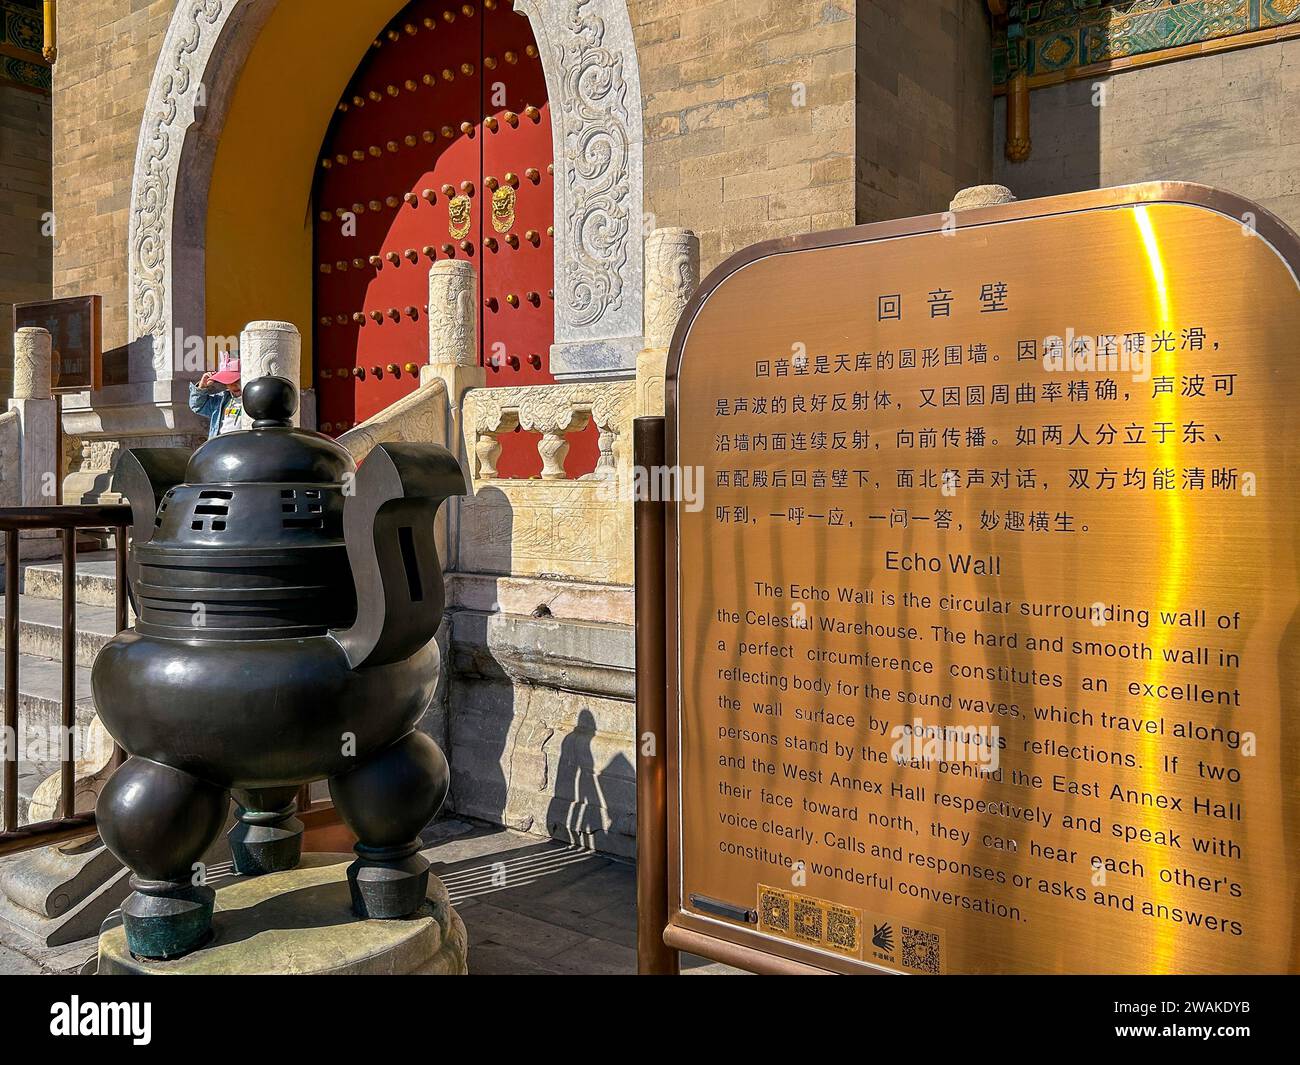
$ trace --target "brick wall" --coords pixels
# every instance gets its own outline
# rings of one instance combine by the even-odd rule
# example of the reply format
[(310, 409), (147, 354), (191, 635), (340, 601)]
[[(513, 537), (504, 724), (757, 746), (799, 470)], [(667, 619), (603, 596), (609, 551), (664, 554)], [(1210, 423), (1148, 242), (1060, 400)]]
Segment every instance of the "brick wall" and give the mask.
[(699, 234), (705, 273), (735, 250), (760, 240), (853, 224), (854, 215), (853, 172), (854, 133), (854, 0), (630, 0), (629, 6), (641, 72), (645, 119), (645, 207), (659, 225), (688, 226)]
[(63, 296), (97, 293), (103, 296), (103, 343), (107, 358), (114, 357), (111, 350), (127, 343), (127, 250), (129, 202), (135, 150), (148, 89), (175, 0), (82, 0), (59, 6), (59, 53), (54, 69), (54, 206), (57, 228), (54, 255), (54, 295)]
[(862, 223), (946, 210), (957, 189), (991, 180), (992, 164), (991, 26), (985, 0), (928, 0), (924, 3), (901, 3), (896, 0), (859, 0), (857, 17), (856, 202), (857, 222)]
[[(1158, 179), (1193, 181), (1216, 186), (1250, 197), (1281, 216), (1293, 229), (1300, 229), (1300, 60), (1300, 38), (1204, 56), (1036, 90), (1031, 93), (1032, 156), (1024, 163), (1012, 164), (1003, 159), (1004, 113), (1001, 99), (996, 110), (998, 180), (1024, 198)], [(1105, 86), (1103, 107), (1093, 106), (1094, 83)]]
[(989, 23), (983, 0), (928, 0), (925, 4), (883, 0), (629, 0), (646, 109), (645, 200), (655, 224), (689, 226), (699, 234), (705, 273), (734, 251), (756, 241), (943, 209), (957, 188), (988, 180), (992, 150)]
[(50, 297), (52, 270), (51, 238), (43, 232), (44, 217), (51, 208), (51, 107), (48, 95), (0, 83), (0, 411), (12, 389), (12, 304)]

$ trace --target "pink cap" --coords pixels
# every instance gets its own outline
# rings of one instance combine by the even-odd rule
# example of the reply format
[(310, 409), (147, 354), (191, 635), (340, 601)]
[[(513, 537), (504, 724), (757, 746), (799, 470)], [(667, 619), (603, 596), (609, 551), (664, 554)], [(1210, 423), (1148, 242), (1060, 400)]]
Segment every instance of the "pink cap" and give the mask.
[(238, 382), (241, 378), (240, 363), (239, 359), (227, 360), (224, 366), (217, 372), (212, 375), (212, 381), (227, 385)]

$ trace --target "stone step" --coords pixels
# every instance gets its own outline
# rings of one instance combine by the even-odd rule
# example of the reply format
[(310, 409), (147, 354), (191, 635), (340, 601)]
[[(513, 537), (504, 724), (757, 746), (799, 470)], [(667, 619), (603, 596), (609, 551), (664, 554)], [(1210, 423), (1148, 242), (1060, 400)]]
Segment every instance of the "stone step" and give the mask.
[[(115, 603), (116, 585), (116, 566), (114, 554), (110, 550), (78, 553), (76, 568), (76, 599), (79, 604), (114, 607)], [(37, 598), (61, 600), (63, 587), (62, 565), (60, 561), (26, 564), (22, 577), (22, 589), (25, 594)]]
[[(58, 662), (46, 658), (20, 653), (18, 663), (19, 695), (19, 722), (58, 723), (61, 711), (61, 670)], [(87, 721), (93, 708), (89, 669), (78, 665), (74, 670), (74, 688), (78, 707), (86, 706)], [(0, 670), (0, 698), (4, 691), (4, 675)]]
[[(58, 600), (26, 595), (19, 595), (19, 649), (21, 654), (57, 660), (62, 657), (62, 603)], [(115, 610), (111, 607), (78, 604), (76, 615), (75, 660), (78, 666), (90, 667), (99, 651), (116, 633)], [(0, 616), (5, 606), (4, 597), (0, 595)], [(3, 627), (0, 625), (0, 648), (4, 639)]]
[[(19, 727), (19, 820), (25, 823), (27, 806), (36, 787), (58, 768), (59, 730), (61, 719), (61, 672), (58, 662), (28, 654), (20, 654), (18, 661), (19, 694), (18, 703)], [(75, 721), (81, 730), (87, 728), (94, 713), (89, 669), (79, 666), (74, 671), (74, 689), (76, 701)], [(4, 696), (3, 671), (0, 671), (0, 703)]]
[[(95, 851), (96, 867), (89, 872), (99, 878), (91, 884), (85, 896), (57, 916), (49, 917), (21, 906), (0, 890), (0, 928), (6, 925), (16, 930), (21, 940), (47, 948), (62, 946), (96, 935), (104, 922), (122, 903), (131, 890), (129, 870), (117, 863), (111, 855), (104, 856), (102, 846)], [(42, 851), (20, 856), (30, 862), (35, 862)], [(58, 848), (44, 848), (45, 853), (57, 852)]]

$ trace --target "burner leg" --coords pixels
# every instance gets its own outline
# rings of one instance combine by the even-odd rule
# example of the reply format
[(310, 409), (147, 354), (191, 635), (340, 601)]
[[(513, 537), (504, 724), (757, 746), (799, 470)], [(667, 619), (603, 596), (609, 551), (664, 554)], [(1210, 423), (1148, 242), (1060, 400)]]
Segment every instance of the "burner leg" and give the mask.
[(114, 773), (102, 791), (96, 806), (98, 832), (110, 851), (132, 870), (132, 892), (121, 908), (130, 952), (143, 958), (175, 958), (200, 947), (209, 936), (215, 892), (204, 883), (200, 859), (221, 832), (230, 803), (227, 791), (173, 767), (139, 757), (131, 757)]
[(296, 818), (298, 785), (258, 789), (235, 789), (232, 793), (237, 804), (238, 821), (227, 834), (236, 870), (243, 875), (258, 875), (295, 869), (299, 863), (302, 851), (303, 823)]
[(430, 865), (418, 852), (421, 845), (418, 834), (438, 812), (448, 792), (449, 768), (441, 749), (427, 735), (414, 730), (392, 745), (372, 755), (356, 768), (330, 781), (331, 796), (345, 821), (358, 837), (357, 858), (347, 869), (354, 912), (360, 917), (390, 919), (413, 915), (425, 903)]

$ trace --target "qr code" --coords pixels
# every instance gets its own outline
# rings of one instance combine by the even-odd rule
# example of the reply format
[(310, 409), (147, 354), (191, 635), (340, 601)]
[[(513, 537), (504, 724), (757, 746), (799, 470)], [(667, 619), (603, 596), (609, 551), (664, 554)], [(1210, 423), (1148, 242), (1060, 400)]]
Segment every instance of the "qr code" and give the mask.
[(902, 965), (929, 974), (940, 975), (940, 942), (938, 934), (902, 926)]
[(790, 930), (790, 901), (788, 897), (775, 891), (764, 889), (760, 898), (761, 927), (775, 932), (788, 934)]
[(823, 928), (824, 912), (820, 905), (814, 900), (802, 898), (798, 898), (795, 903), (794, 914), (794, 934), (801, 939), (816, 943), (821, 943), (823, 936)]
[(856, 912), (842, 907), (831, 907), (826, 914), (826, 938), (829, 946), (848, 953), (857, 953), (859, 945), (859, 920)]

